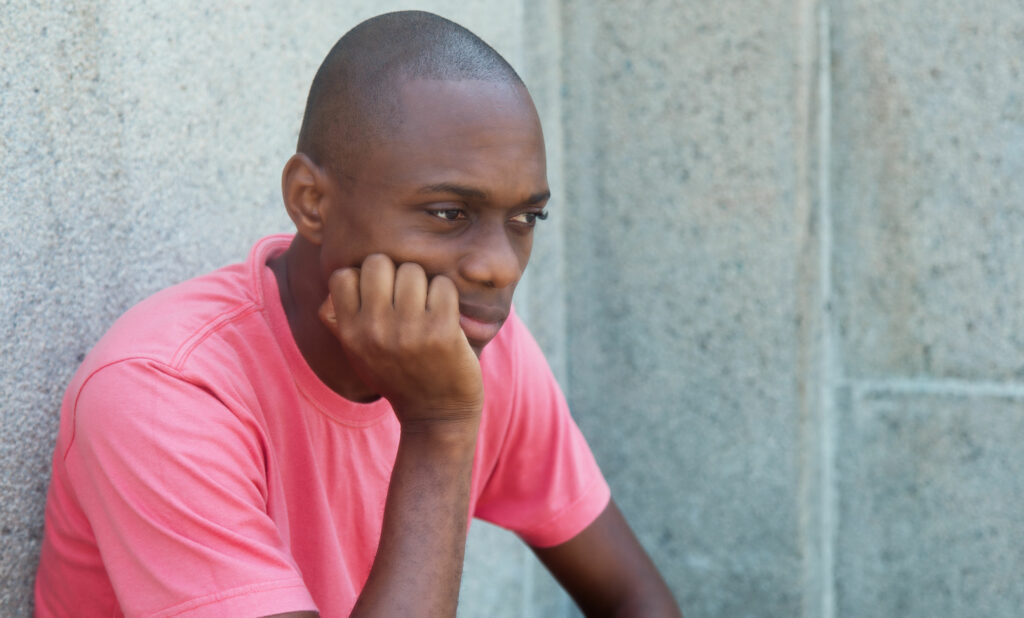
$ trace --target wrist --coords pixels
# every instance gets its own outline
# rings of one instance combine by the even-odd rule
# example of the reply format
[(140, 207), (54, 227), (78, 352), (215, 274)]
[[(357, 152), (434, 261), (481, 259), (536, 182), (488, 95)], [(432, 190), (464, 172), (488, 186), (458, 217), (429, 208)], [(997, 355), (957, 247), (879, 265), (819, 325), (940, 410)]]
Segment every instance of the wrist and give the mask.
[(401, 441), (411, 446), (415, 445), (439, 453), (453, 454), (461, 452), (467, 452), (472, 453), (475, 449), (479, 428), (479, 414), (463, 418), (401, 420)]

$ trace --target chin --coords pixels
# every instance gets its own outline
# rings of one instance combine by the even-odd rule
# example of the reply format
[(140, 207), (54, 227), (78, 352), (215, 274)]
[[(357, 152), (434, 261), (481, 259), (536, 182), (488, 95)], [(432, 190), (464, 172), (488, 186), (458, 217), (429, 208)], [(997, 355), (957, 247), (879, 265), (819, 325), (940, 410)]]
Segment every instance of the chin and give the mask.
[(475, 340), (467, 340), (472, 350), (478, 359), (480, 358), (486, 346), (488, 346), (491, 340), (483, 341)]

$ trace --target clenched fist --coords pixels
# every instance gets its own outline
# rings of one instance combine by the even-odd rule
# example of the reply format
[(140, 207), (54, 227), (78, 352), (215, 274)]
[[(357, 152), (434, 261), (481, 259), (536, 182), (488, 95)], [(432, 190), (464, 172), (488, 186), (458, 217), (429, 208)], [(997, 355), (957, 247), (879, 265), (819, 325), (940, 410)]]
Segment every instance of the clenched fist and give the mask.
[(343, 268), (333, 272), (328, 281), (329, 295), (319, 309), (320, 318), (339, 339), (350, 363), (363, 381), (391, 403), (404, 430), (454, 421), (475, 421), (483, 407), (483, 388), (479, 362), (460, 326), (459, 300), (456, 286), (448, 277), (436, 276), (429, 281), (422, 267), (414, 263), (404, 263), (396, 268), (391, 259), (381, 253), (367, 256), (360, 268)]

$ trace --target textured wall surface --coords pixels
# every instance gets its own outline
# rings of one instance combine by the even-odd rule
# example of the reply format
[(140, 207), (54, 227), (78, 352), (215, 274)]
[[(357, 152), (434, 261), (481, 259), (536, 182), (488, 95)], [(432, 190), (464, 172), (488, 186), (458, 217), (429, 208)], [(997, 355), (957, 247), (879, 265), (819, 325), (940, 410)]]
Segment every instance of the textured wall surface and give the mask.
[(796, 7), (785, 1), (690, 3), (655, 1), (625, 19), (618, 2), (569, 2), (564, 22), (568, 71), (565, 127), (569, 217), (566, 241), (569, 316), (570, 400), (624, 509), (687, 609), (694, 616), (795, 616), (801, 612), (800, 421), (798, 358), (802, 344), (796, 290), (804, 212), (794, 197), (800, 189), (796, 130), (807, 121), (793, 102), (801, 77), (798, 40), (793, 34)]
[[(1024, 65), (1024, 9), (1018, 1), (771, 0), (704, 2), (578, 0), (412, 2), (461, 22), (493, 44), (520, 70), (534, 94), (545, 128), (554, 198), (516, 304), (543, 345), (624, 511), (690, 617), (1018, 616), (1024, 601), (1024, 485)], [(365, 16), (409, 5), (395, 1), (314, 2), (291, 8), (264, 0), (201, 7), (193, 2), (0, 2), (0, 616), (28, 616), (59, 398), (78, 361), (120, 313), (158, 288), (243, 258), (256, 237), (291, 228), (279, 201), (279, 172), (293, 148), (309, 81), (334, 39)], [(575, 616), (567, 598), (517, 538), (477, 521), (470, 534), (460, 616)]]
[(1024, 11), (1020, 2), (884, 2), (853, 0), (836, 3), (832, 13), (834, 61), (832, 198), (838, 359), (837, 433), (836, 600), (839, 616), (1019, 616), (1024, 606), (1024, 548), (1024, 267)]

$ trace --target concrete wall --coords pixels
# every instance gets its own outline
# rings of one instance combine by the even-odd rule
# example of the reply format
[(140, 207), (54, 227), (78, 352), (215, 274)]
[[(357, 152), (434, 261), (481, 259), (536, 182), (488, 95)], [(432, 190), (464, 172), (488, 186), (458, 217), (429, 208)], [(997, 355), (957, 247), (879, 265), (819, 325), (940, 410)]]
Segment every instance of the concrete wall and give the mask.
[[(544, 120), (554, 198), (517, 304), (545, 348), (621, 505), (690, 616), (1017, 616), (1024, 600), (1024, 293), (1024, 10), (1017, 1), (731, 0), (708, 2), (577, 0), (412, 2), (460, 21), (496, 46), (525, 75)], [(59, 399), (77, 362), (122, 310), (161, 287), (243, 257), (254, 238), (290, 228), (279, 199), (278, 170), (292, 151), (308, 82), (335, 38), (367, 15), (410, 5), (397, 2), (306, 3), (290, 10), (265, 0), (204, 9), (193, 3), (0, 1), (0, 522), (0, 616), (27, 616)], [(460, 616), (574, 616), (568, 600), (516, 538), (477, 521), (471, 533)]]
[(836, 404), (836, 603), (839, 615), (1016, 616), (1024, 609), (1024, 355), (1024, 9), (1019, 2), (973, 2), (887, 3), (858, 0), (837, 3), (832, 12), (833, 70), (832, 191), (837, 399)]

